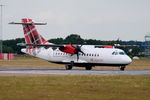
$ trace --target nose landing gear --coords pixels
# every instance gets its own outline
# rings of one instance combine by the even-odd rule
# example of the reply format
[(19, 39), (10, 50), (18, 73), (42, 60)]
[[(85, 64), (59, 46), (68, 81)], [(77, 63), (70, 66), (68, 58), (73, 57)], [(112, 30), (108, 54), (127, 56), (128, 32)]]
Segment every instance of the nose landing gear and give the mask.
[(124, 71), (126, 66), (119, 66), (120, 71)]

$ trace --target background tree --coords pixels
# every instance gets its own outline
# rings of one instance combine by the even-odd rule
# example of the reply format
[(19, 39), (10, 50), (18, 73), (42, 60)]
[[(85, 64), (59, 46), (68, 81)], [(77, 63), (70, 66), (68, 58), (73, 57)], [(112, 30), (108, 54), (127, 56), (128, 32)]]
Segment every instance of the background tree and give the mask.
[(65, 38), (65, 41), (68, 45), (69, 43), (74, 44), (83, 44), (84, 42), (84, 40), (80, 37), (81, 36), (76, 34), (72, 34), (70, 35)]
[(55, 38), (57, 39), (53, 39), (47, 40), (51, 43), (58, 44), (64, 44), (64, 39), (62, 38)]
[(19, 38), (15, 39), (7, 40), (3, 41), (3, 52), (6, 53), (16, 53), (21, 54), (21, 48), (24, 48), (16, 45), (18, 44), (16, 43), (24, 43), (24, 38)]

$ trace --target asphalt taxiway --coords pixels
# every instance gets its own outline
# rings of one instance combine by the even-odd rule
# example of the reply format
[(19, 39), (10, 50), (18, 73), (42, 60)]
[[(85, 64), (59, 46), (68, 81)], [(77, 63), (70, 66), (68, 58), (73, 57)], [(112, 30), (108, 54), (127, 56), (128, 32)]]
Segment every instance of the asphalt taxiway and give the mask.
[(9, 75), (7, 76), (20, 75), (150, 75), (150, 70), (127, 70), (123, 71), (115, 70), (91, 70), (87, 71), (89, 70), (78, 69), (80, 70), (76, 69), (70, 70), (60, 69), (44, 68), (20, 68), (0, 67), (0, 76), (4, 76), (7, 75), (5, 76)]

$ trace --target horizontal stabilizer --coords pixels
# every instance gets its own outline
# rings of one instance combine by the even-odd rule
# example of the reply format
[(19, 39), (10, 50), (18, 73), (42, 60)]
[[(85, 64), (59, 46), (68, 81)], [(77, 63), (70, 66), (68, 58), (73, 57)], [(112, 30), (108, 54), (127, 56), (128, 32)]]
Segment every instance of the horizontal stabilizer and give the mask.
[(33, 25), (31, 24), (38, 25), (46, 25), (48, 23), (33, 23), (33, 22), (21, 23), (13, 22), (8, 23), (11, 24), (16, 24), (29, 25)]
[(26, 44), (24, 43), (17, 43), (17, 46), (26, 46)]

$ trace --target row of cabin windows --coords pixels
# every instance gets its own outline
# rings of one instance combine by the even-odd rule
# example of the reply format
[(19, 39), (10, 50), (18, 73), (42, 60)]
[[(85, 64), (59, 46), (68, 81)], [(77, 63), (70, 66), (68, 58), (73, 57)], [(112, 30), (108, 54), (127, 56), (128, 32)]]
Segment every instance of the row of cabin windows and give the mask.
[[(100, 55), (98, 54), (92, 54), (88, 53), (86, 54), (80, 54), (78, 55), (85, 56), (93, 56), (98, 57)], [(56, 53), (56, 55), (68, 55), (70, 54), (64, 53)]]

